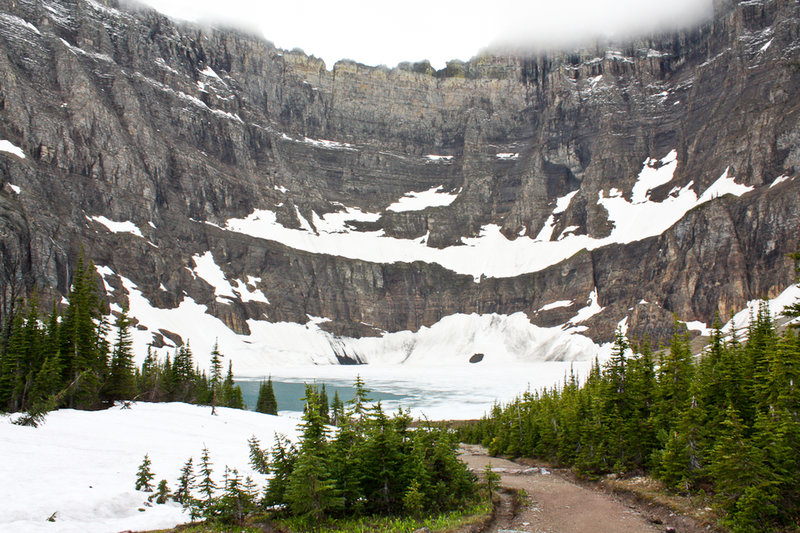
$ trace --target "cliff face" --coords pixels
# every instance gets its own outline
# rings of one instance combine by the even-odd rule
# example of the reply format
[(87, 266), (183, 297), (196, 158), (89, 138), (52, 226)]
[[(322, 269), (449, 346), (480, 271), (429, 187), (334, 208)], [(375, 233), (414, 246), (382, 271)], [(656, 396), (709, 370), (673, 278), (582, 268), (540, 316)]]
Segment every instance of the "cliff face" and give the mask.
[[(2, 0), (0, 21), (0, 135), (27, 157), (0, 150), (0, 238), (5, 262), (17, 261), (26, 283), (48, 298), (67, 293), (71, 264), (82, 244), (88, 257), (114, 272), (105, 276), (110, 301), (122, 306), (130, 297), (129, 279), (155, 308), (174, 309), (189, 297), (238, 333), (247, 334), (258, 321), (307, 323), (308, 316), (328, 318), (323, 329), (350, 337), (421, 328), (457, 313), (525, 313), (537, 326), (566, 323), (594, 292), (601, 311), (581, 322), (594, 341), (606, 341), (626, 316), (629, 334), (661, 340), (671, 333), (672, 317), (710, 323), (717, 309), (725, 316), (755, 298), (776, 296), (793, 281), (788, 254), (800, 240), (800, 8), (795, 0), (773, 0), (721, 3), (713, 22), (689, 31), (567, 53), (534, 56), (488, 55), (435, 72), (425, 63), (377, 69), (342, 60), (329, 71), (321, 61), (240, 33), (184, 26), (138, 6), (92, 1)], [(212, 262), (235, 290), (216, 289), (198, 263), (210, 250)]]

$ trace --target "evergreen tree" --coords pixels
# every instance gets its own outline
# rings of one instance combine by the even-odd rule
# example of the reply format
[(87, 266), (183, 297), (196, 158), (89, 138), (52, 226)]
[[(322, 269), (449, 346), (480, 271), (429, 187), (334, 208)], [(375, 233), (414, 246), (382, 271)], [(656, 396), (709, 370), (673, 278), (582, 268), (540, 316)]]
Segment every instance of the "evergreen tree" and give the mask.
[(342, 507), (343, 502), (330, 471), (327, 436), (327, 429), (321, 416), (318, 394), (314, 388), (307, 384), (306, 389), (306, 408), (303, 418), (301, 444), (293, 470), (289, 476), (286, 499), (292, 512), (298, 515), (309, 515), (318, 522), (331, 512)]
[(206, 497), (203, 501), (206, 506), (210, 504), (214, 496), (214, 492), (217, 487), (211, 476), (213, 472), (208, 450), (205, 446), (202, 451), (199, 473), (202, 477), (198, 486), (199, 491)]
[(693, 377), (692, 355), (688, 345), (688, 337), (679, 333), (679, 323), (675, 321), (673, 338), (668, 352), (663, 355), (659, 366), (657, 390), (658, 400), (654, 414), (654, 422), (656, 429), (662, 432), (668, 432), (670, 427), (675, 424), (690, 400), (689, 395), (690, 384)]
[(402, 452), (400, 437), (382, 409), (380, 400), (372, 409), (369, 418), (365, 442), (361, 454), (362, 474), (361, 487), (367, 499), (369, 510), (383, 514), (390, 514), (402, 501), (403, 493), (402, 478), (397, 475), (405, 458)]
[(357, 375), (354, 385), (354, 397), (346, 403), (348, 407), (346, 416), (352, 419), (357, 429), (361, 428), (365, 422), (368, 411), (368, 404), (373, 400), (368, 396), (370, 391), (366, 388), (365, 384), (360, 375)]
[(320, 414), (325, 424), (330, 424), (330, 413), (328, 396), (326, 390), (325, 384), (323, 383), (320, 390), (319, 397), (319, 404)]
[(484, 469), (483, 475), (483, 479), (491, 500), (495, 492), (500, 485), (501, 478), (500, 474), (494, 471), (492, 467), (492, 463), (490, 461)]
[(150, 471), (151, 462), (147, 453), (144, 457), (143, 461), (139, 467), (137, 473), (137, 477), (134, 489), (146, 492), (152, 492), (152, 486), (150, 483), (155, 475)]
[(191, 491), (194, 486), (195, 478), (193, 467), (193, 459), (189, 458), (181, 470), (181, 474), (178, 480), (178, 487), (175, 492), (174, 499), (177, 503), (186, 504), (192, 500)]
[(267, 414), (276, 415), (278, 409), (273, 387), (271, 375), (268, 380), (262, 382), (259, 388), (259, 392), (255, 411)]
[(332, 402), (331, 409), (331, 423), (335, 426), (339, 426), (341, 421), (344, 416), (344, 405), (339, 396), (337, 391), (335, 390), (334, 394), (334, 398)]
[(30, 405), (39, 405), (43, 403), (50, 397), (58, 393), (61, 385), (61, 371), (59, 363), (59, 354), (57, 353), (46, 358), (34, 381), (30, 397)]
[(294, 445), (283, 435), (275, 434), (275, 442), (271, 451), (271, 460), (269, 464), (269, 471), (272, 472), (273, 476), (266, 488), (264, 496), (262, 500), (263, 505), (268, 506), (283, 505), (287, 503), (287, 491), (289, 486), (290, 478), (294, 470), (298, 452)]
[(232, 361), (229, 360), (229, 364), (228, 371), (222, 386), (222, 404), (227, 407), (239, 409), (245, 409), (246, 407), (244, 403), (241, 388), (234, 383), (234, 377), (232, 369)]
[(117, 335), (111, 358), (109, 379), (107, 389), (110, 400), (131, 400), (135, 395), (135, 386), (133, 356), (131, 352), (132, 341), (129, 329), (131, 322), (127, 314), (127, 309), (123, 308), (115, 322)]
[(153, 496), (157, 504), (163, 504), (167, 502), (171, 495), (169, 491), (168, 483), (166, 479), (162, 479), (159, 483), (157, 487), (156, 492)]
[(94, 265), (90, 262), (86, 268), (82, 250), (73, 273), (72, 285), (68, 298), (69, 304), (65, 312), (61, 328), (61, 352), (64, 362), (65, 382), (75, 381), (86, 370), (90, 370), (74, 387), (68, 401), (70, 407), (92, 408), (100, 405), (100, 391), (107, 371), (108, 353), (102, 329), (105, 327), (100, 310), (100, 303), (94, 278)]
[(718, 437), (717, 443), (711, 451), (710, 472), (713, 479), (716, 493), (716, 499), (722, 509), (728, 513), (728, 523), (732, 525), (736, 524), (738, 528), (757, 530), (758, 523), (751, 512), (740, 513), (742, 510), (749, 509), (757, 499), (763, 499), (756, 494), (760, 491), (761, 482), (767, 474), (761, 451), (749, 444), (745, 437), (746, 429), (741, 418), (731, 405), (726, 412), (726, 416), (723, 422), (723, 431)]
[(217, 395), (222, 378), (222, 362), (221, 360), (223, 356), (219, 353), (218, 344), (215, 340), (215, 344), (211, 354), (212, 355), (210, 367), (211, 373), (210, 382), (211, 380), (212, 394), (212, 415), (216, 415)]

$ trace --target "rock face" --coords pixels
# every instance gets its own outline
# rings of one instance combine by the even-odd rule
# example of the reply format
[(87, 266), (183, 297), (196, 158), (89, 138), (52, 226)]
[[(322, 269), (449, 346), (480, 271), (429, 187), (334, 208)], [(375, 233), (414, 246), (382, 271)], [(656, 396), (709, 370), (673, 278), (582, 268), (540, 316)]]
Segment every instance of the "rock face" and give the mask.
[[(237, 333), (248, 334), (254, 320), (306, 323), (310, 316), (330, 319), (322, 327), (337, 335), (359, 337), (429, 326), (454, 313), (525, 313), (538, 326), (556, 326), (570, 319), (594, 290), (602, 311), (584, 321), (586, 335), (599, 342), (607, 340), (626, 316), (629, 334), (658, 341), (670, 337), (673, 317), (710, 323), (718, 310), (725, 317), (753, 298), (774, 297), (794, 281), (787, 256), (800, 241), (800, 7), (795, 0), (719, 2), (714, 20), (686, 32), (545, 55), (486, 55), (434, 72), (427, 63), (372, 68), (343, 60), (328, 70), (324, 62), (241, 33), (181, 25), (138, 5), (88, 0), (5, 0), (0, 15), (0, 136), (27, 156), (0, 150), (0, 251), (46, 299), (66, 294), (78, 250), (115, 273), (105, 276), (110, 301), (122, 306), (130, 292), (119, 275), (135, 284), (153, 306), (170, 310), (190, 296)], [(221, 294), (200, 272), (197, 259), (207, 253), (236, 290)], [(380, 260), (373, 243), (412, 246), (404, 257)], [(504, 264), (498, 248), (480, 247), (492, 237), (514, 251)], [(241, 229), (231, 220), (269, 223), (270, 232)], [(466, 256), (463, 269), (443, 260), (452, 253)], [(412, 201), (418, 192), (416, 208), (398, 207), (398, 200)], [(670, 220), (661, 227), (646, 229), (659, 216)], [(637, 215), (622, 219), (616, 204)]]

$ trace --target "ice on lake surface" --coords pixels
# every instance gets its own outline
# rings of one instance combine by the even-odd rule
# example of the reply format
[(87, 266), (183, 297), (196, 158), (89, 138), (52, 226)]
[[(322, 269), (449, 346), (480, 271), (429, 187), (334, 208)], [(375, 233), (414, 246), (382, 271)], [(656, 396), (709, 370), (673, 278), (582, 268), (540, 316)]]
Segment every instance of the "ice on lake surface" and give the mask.
[[(571, 370), (582, 379), (588, 374), (591, 361), (574, 362), (550, 362), (532, 363), (509, 366), (484, 366), (480, 364), (438, 367), (428, 367), (413, 365), (344, 365), (288, 367), (275, 367), (271, 374), (281, 414), (300, 416), (303, 404), (300, 399), (304, 393), (303, 383), (325, 384), (329, 400), (332, 401), (334, 390), (338, 390), (343, 401), (352, 397), (352, 386), (357, 376), (362, 377), (374, 400), (380, 399), (385, 411), (396, 411), (398, 407), (409, 410), (414, 417), (426, 417), (432, 420), (447, 419), (479, 419), (497, 402), (508, 402), (529, 389), (535, 390), (562, 383)], [(238, 380), (238, 384), (244, 384), (245, 401), (251, 408), (255, 405), (260, 377)]]

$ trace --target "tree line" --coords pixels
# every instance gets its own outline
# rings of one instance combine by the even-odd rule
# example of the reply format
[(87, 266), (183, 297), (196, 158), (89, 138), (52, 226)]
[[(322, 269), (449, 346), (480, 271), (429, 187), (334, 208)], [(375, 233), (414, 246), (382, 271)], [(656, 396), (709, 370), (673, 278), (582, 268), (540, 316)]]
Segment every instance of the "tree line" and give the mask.
[(172, 356), (161, 360), (149, 350), (140, 367), (134, 366), (132, 350), (131, 320), (124, 308), (117, 314), (112, 329), (104, 313), (91, 262), (87, 266), (81, 253), (77, 262), (66, 306), (62, 311), (54, 304), (49, 315), (41, 315), (36, 294), (15, 306), (16, 312), (4, 315), (0, 338), (0, 412), (28, 411), (28, 416), (21, 419), (25, 423), (36, 425), (47, 411), (61, 407), (81, 409), (98, 409), (110, 406), (116, 401), (140, 400), (156, 402), (174, 401), (245, 408), (241, 390), (235, 383), (230, 361), (226, 375), (222, 376), (221, 355), (216, 346), (212, 353), (212, 372), (210, 376), (196, 366), (189, 344), (176, 348)]
[[(255, 471), (271, 478), (263, 486), (225, 466), (222, 484), (215, 481), (209, 451), (204, 449), (198, 462), (191, 458), (186, 463), (172, 493), (163, 479), (154, 498), (171, 497), (186, 506), (192, 517), (227, 523), (243, 524), (247, 516), (255, 512), (270, 512), (273, 518), (299, 519), (301, 528), (319, 529), (327, 519), (366, 516), (408, 516), (416, 518), (443, 513), (475, 504), (479, 499), (475, 477), (458, 458), (457, 443), (454, 433), (442, 427), (425, 425), (411, 429), (411, 417), (401, 410), (392, 416), (386, 415), (379, 402), (372, 404), (362, 379), (356, 378), (354, 398), (343, 405), (335, 434), (325, 418), (320, 389), (307, 384), (301, 433), (296, 444), (277, 434), (271, 450), (264, 449), (257, 438), (252, 437), (249, 442), (251, 465)], [(146, 455), (137, 475), (136, 489), (152, 492), (154, 475), (149, 468), (149, 459)]]
[[(508, 405), (497, 406), (481, 420), (460, 430), (465, 441), (487, 445), (491, 454), (536, 457), (573, 467), (579, 474), (593, 476), (609, 473), (650, 473), (677, 491), (711, 493), (726, 525), (736, 531), (764, 531), (797, 528), (800, 511), (800, 340), (792, 327), (779, 334), (765, 303), (750, 323), (744, 343), (735, 333), (724, 337), (718, 317), (707, 349), (697, 358), (689, 349), (688, 336), (676, 333), (669, 349), (654, 357), (647, 341), (635, 346), (618, 330), (610, 359), (602, 366), (596, 361), (583, 384), (572, 373), (558, 386), (536, 392), (527, 392)], [(797, 303), (787, 311), (791, 317), (800, 314)]]

